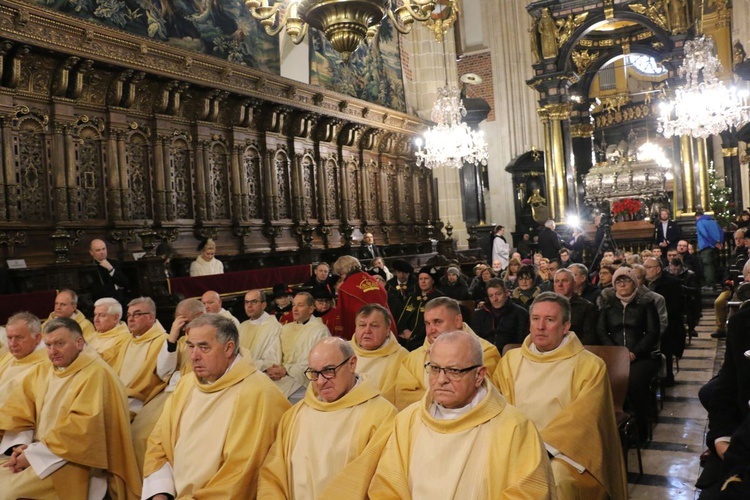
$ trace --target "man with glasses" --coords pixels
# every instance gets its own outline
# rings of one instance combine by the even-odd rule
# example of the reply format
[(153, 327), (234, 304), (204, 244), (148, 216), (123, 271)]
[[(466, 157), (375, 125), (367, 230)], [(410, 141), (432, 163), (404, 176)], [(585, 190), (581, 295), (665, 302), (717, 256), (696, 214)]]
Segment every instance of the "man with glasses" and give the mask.
[[(530, 307), (530, 334), (524, 341), (521, 348), (508, 351), (502, 359), (494, 381), (507, 400), (532, 420), (541, 434), (545, 447), (552, 458), (551, 462), (556, 484), (558, 498), (602, 498), (627, 499), (627, 484), (609, 380), (604, 362), (597, 356), (585, 350), (575, 333), (570, 330), (571, 306), (567, 298), (557, 293), (545, 292), (537, 297)], [(556, 278), (565, 270), (560, 270)]]
[(105, 361), (111, 364), (114, 357), (122, 346), (128, 341), (131, 336), (126, 324), (120, 321), (122, 314), (122, 306), (116, 299), (107, 297), (97, 300), (94, 305), (94, 322), (95, 332), (85, 339), (86, 343), (97, 351)]
[(509, 405), (488, 380), (481, 344), (478, 337), (463, 331), (445, 332), (432, 343), (429, 360), (424, 369), (429, 381), (429, 390), (419, 402), (400, 412), (396, 418), (393, 431), (384, 449), (368, 492), (369, 499), (408, 498), (452, 498), (473, 499), (496, 498), (550, 498), (554, 484), (546, 450), (536, 428), (519, 410)]
[(258, 494), (259, 498), (365, 498), (376, 465), (389, 434), (396, 411), (392, 404), (383, 398), (377, 388), (356, 374), (357, 358), (350, 343), (337, 337), (320, 340), (310, 352), (305, 376), (311, 381), (304, 398), (282, 416), (275, 441), (268, 454), (261, 470)]
[(294, 321), (282, 326), (280, 337), (282, 357), (281, 363), (272, 365), (266, 369), (266, 373), (293, 405), (302, 398), (309, 383), (304, 373), (307, 368), (307, 360), (311, 349), (318, 341), (330, 336), (330, 332), (320, 319), (313, 316), (315, 308), (313, 296), (306, 292), (300, 292), (295, 295), (292, 301), (292, 312)]
[(244, 301), (245, 311), (249, 319), (241, 323), (239, 330), (240, 346), (248, 350), (251, 354), (257, 368), (264, 373), (271, 365), (281, 365), (281, 345), (280, 338), (282, 326), (276, 318), (266, 312), (267, 302), (266, 294), (261, 290), (250, 290), (245, 294)]
[(136, 415), (144, 405), (164, 389), (173, 371), (165, 368), (160, 369), (157, 365), (157, 359), (162, 348), (167, 339), (167, 335), (165, 330), (156, 318), (156, 306), (152, 299), (145, 297), (140, 297), (130, 301), (128, 305), (127, 320), (131, 335), (129, 339), (117, 350), (110, 364), (125, 385), (132, 418)]

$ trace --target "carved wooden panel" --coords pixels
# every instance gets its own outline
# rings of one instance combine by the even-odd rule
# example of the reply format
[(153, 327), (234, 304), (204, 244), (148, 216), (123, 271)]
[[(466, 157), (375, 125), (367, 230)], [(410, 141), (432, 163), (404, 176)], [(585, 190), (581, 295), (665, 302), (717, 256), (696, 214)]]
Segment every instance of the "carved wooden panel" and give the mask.
[(148, 219), (152, 217), (152, 206), (149, 146), (147, 138), (140, 132), (130, 134), (125, 145), (125, 154), (128, 195), (125, 201), (130, 219)]
[(279, 219), (291, 219), (291, 206), (290, 171), (291, 163), (287, 152), (283, 150), (278, 150), (275, 154), (273, 163), (274, 175), (277, 197), (277, 214)]
[(80, 126), (78, 132), (78, 136), (75, 142), (75, 157), (77, 172), (77, 211), (80, 219), (87, 220), (106, 219), (105, 211), (104, 168), (106, 160), (106, 155), (103, 138), (98, 130), (93, 126)]
[(366, 215), (367, 221), (373, 221), (378, 219), (378, 206), (381, 198), (379, 169), (376, 161), (373, 160), (369, 162), (366, 168), (366, 173), (368, 178), (369, 194), (369, 199), (365, 201)]
[(209, 153), (209, 160), (208, 164), (209, 176), (209, 184), (208, 189), (210, 194), (209, 199), (210, 213), (213, 219), (226, 219), (230, 218), (229, 199), (228, 166), (228, 154), (225, 145), (219, 142), (215, 142), (212, 146)]
[(258, 219), (262, 218), (263, 191), (260, 173), (261, 157), (260, 153), (256, 147), (249, 146), (244, 150), (243, 161), (244, 176), (247, 186), (247, 198), (245, 202), (246, 217), (250, 219)]
[(397, 172), (390, 164), (386, 171), (387, 184), (386, 182), (387, 189), (386, 196), (387, 203), (386, 206), (386, 213), (384, 214), (384, 218), (389, 221), (396, 220), (397, 215), (396, 211), (398, 200), (398, 179)]
[(193, 218), (193, 194), (191, 173), (192, 167), (191, 157), (188, 144), (184, 139), (181, 138), (173, 141), (170, 147), (169, 155), (171, 182), (171, 189), (173, 192), (173, 202), (175, 217), (177, 219), (189, 219)]
[(324, 191), (327, 195), (325, 200), (326, 212), (325, 218), (330, 221), (339, 219), (338, 210), (340, 199), (339, 179), (338, 174), (339, 168), (337, 159), (333, 157), (330, 157), (325, 160), (325, 187)]
[(313, 219), (317, 219), (317, 206), (316, 183), (316, 166), (313, 158), (310, 153), (306, 153), (301, 160), (302, 186), (302, 217), (306, 220)]
[(403, 215), (402, 220), (405, 222), (410, 222), (414, 220), (415, 210), (414, 183), (414, 178), (409, 173), (407, 169), (404, 169), (404, 184), (404, 203), (401, 209)]
[(347, 218), (350, 220), (356, 220), (360, 218), (360, 200), (359, 163), (355, 160), (351, 160), (346, 163), (349, 200)]
[(420, 174), (418, 180), (419, 184), (420, 206), (420, 217), (423, 222), (431, 219), (430, 202), (429, 204), (430, 199), (429, 195), (431, 176), (428, 174)]
[[(19, 131), (12, 139), (14, 163), (17, 190), (9, 196), (10, 201), (17, 204), (19, 219), (25, 221), (44, 221), (49, 220), (51, 196), (51, 180), (48, 167), (49, 163), (49, 145), (41, 128), (34, 128)], [(33, 123), (27, 121), (27, 126)]]

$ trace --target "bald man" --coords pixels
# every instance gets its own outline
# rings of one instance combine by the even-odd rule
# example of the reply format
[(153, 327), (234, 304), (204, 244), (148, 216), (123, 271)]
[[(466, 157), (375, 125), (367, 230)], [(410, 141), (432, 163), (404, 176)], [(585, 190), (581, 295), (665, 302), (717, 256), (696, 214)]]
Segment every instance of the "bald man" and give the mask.
[(379, 390), (356, 374), (357, 358), (351, 345), (339, 337), (329, 337), (318, 342), (310, 352), (305, 373), (310, 382), (304, 398), (284, 414), (279, 425), (276, 439), (261, 469), (258, 494), (259, 498), (364, 498), (378, 460), (390, 432), (390, 426), (396, 414), (396, 408), (381, 396)]
[(9, 395), (16, 385), (20, 384), (24, 376), (36, 365), (47, 359), (46, 353), (41, 342), (41, 327), (39, 319), (32, 314), (25, 312), (15, 314), (9, 318), (6, 327), (8, 342), (9, 352), (0, 357), (0, 409), (4, 405)]
[(222, 300), (219, 294), (215, 291), (209, 290), (202, 295), (201, 300), (206, 309), (206, 314), (218, 314), (232, 321), (239, 330), (240, 323), (230, 312), (223, 308)]
[(112, 297), (122, 302), (129, 286), (129, 281), (117, 262), (108, 258), (107, 244), (101, 239), (93, 239), (90, 244), (89, 252), (96, 267), (96, 274), (91, 283), (90, 288), (93, 300), (105, 297)]
[[(77, 309), (78, 301), (78, 296), (75, 291), (68, 289), (64, 289), (59, 291), (55, 299), (53, 312), (51, 312), (48, 318), (45, 322), (55, 318), (65, 317), (73, 319), (80, 324), (85, 339), (93, 334), (95, 330), (93, 323), (86, 319), (83, 313)], [(45, 326), (43, 322), (42, 327)]]

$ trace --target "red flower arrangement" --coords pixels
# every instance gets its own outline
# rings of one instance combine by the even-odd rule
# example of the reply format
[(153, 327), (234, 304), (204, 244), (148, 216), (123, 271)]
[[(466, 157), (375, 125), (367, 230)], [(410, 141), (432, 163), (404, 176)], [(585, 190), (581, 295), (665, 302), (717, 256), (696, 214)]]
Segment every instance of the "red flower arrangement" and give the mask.
[(612, 211), (616, 217), (622, 214), (628, 214), (632, 216), (640, 212), (642, 207), (642, 204), (638, 199), (627, 198), (616, 201), (612, 206)]

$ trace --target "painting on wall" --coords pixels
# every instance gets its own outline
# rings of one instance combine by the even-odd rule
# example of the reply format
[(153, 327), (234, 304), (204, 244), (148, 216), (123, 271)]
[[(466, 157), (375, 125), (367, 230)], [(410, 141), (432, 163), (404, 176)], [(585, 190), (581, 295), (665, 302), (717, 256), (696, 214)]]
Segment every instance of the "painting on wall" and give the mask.
[(176, 0), (34, 0), (37, 4), (84, 19), (94, 21), (138, 35), (220, 58), (274, 74), (280, 74), (279, 37), (269, 37), (245, 8), (243, 0), (198, 0), (194, 1)]
[(393, 109), (406, 112), (405, 95), (400, 57), (400, 50), (398, 33), (393, 27), (390, 20), (386, 18), (382, 23), (379, 33), (368, 47), (361, 47), (352, 54), (348, 64), (344, 62), (340, 54), (334, 50), (321, 32), (314, 30), (309, 31), (311, 50), (310, 84), (316, 85)]

